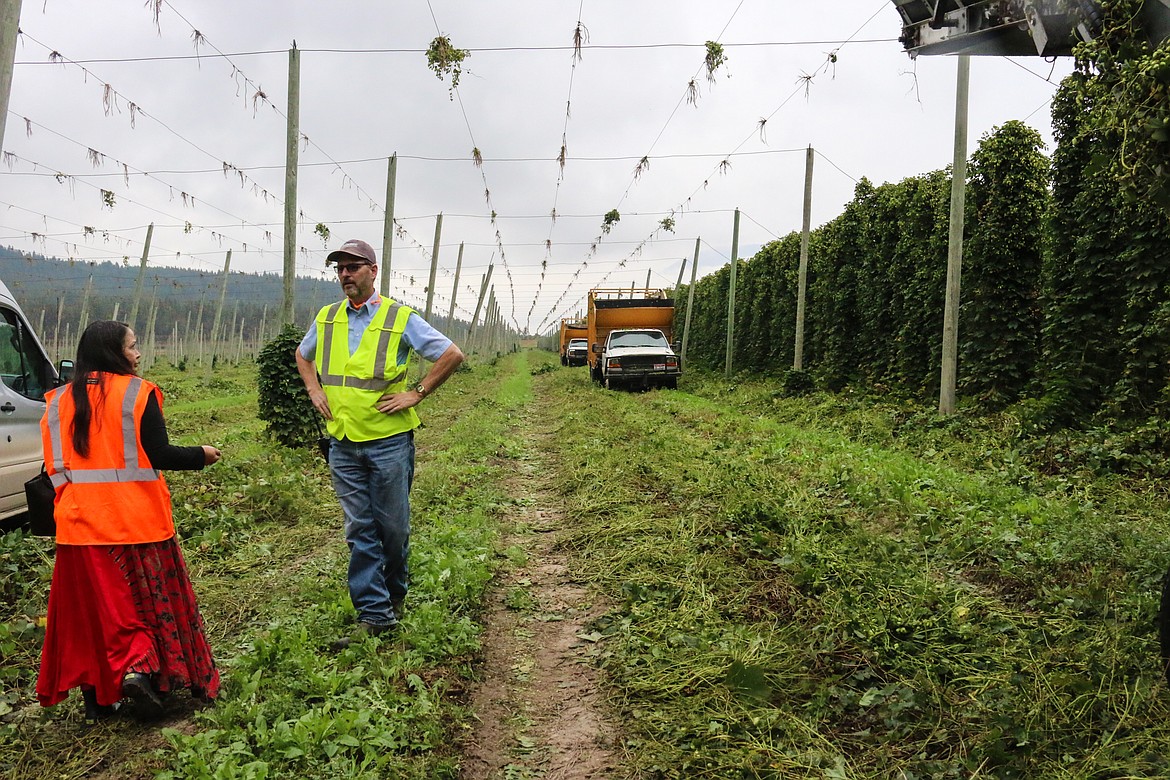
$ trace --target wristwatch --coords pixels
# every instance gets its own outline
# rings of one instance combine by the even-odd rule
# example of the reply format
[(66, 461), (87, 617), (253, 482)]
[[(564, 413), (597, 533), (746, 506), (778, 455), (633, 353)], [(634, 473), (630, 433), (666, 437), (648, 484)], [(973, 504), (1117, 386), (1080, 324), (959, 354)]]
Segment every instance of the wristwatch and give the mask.
[(424, 399), (429, 393), (429, 391), (421, 381), (416, 382), (412, 389), (420, 394)]

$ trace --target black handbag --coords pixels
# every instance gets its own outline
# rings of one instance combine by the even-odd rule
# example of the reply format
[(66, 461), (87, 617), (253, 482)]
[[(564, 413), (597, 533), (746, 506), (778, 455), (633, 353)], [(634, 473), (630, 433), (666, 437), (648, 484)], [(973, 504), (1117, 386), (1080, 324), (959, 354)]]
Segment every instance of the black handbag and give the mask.
[(29, 527), (32, 534), (38, 536), (55, 536), (56, 532), (54, 513), (54, 507), (56, 491), (49, 476), (42, 465), (42, 471), (35, 477), (27, 481), (24, 486), (28, 510)]

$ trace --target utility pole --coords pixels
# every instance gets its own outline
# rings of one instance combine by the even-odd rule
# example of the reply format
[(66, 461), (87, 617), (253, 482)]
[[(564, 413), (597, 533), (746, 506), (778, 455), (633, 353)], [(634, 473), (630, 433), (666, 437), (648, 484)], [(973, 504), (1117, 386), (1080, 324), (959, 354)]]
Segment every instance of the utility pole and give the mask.
[(810, 144), (807, 149), (806, 158), (802, 232), (800, 250), (795, 339), (793, 371), (803, 371), (803, 355), (807, 286), (809, 244), (810, 236), (814, 151)]
[[(299, 51), (294, 44), (293, 48), (289, 50), (287, 123), (286, 128), (286, 161), (283, 260), (283, 301), (281, 313), (281, 325), (286, 325), (295, 322), (295, 265), (297, 245), (297, 196), (300, 134), (299, 127)], [(218, 312), (216, 325), (218, 329)]]
[(963, 245), (967, 146), (969, 84), (970, 80), (970, 55), (960, 55), (958, 59), (954, 151), (952, 175), (947, 271), (942, 341), (942, 358), (940, 388), (939, 413), (944, 416), (955, 414), (956, 396), (959, 310)]

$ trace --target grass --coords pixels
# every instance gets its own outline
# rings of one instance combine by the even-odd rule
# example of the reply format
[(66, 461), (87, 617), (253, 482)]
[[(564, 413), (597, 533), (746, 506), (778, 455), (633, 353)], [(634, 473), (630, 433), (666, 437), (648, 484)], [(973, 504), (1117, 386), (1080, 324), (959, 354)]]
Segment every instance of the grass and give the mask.
[[(589, 629), (624, 741), (625, 775), (638, 778), (1017, 778), (1164, 777), (1170, 717), (1154, 627), (1161, 576), (1170, 560), (1167, 496), (1158, 483), (1082, 469), (1050, 470), (1012, 416), (939, 420), (928, 410), (843, 396), (783, 397), (774, 382), (689, 375), (678, 392), (612, 393), (590, 384), (584, 369), (546, 368), (546, 356), (519, 354), (460, 373), (424, 405), (414, 497), (413, 586), (403, 635), (330, 653), (327, 643), (350, 625), (339, 512), (319, 457), (273, 446), (262, 436), (247, 375), (217, 377), (214, 389), (181, 372), (160, 373), (172, 435), (185, 443), (209, 441), (224, 449), (225, 461), (206, 472), (170, 475), (183, 544), (224, 676), (222, 700), (159, 741), (129, 721), (85, 728), (74, 700), (44, 712), (30, 705), (52, 544), (13, 533), (0, 538), (0, 775), (82, 777), (118, 762), (129, 777), (456, 777), (460, 742), (472, 730), (465, 689), (475, 680), (483, 593), (496, 567), (526, 564), (522, 548), (501, 548), (499, 524), (519, 500), (503, 487), (528, 448), (521, 428), (527, 415), (543, 415), (557, 435), (536, 439), (557, 478), (569, 523), (561, 541), (574, 569), (614, 606)], [(531, 610), (531, 591), (520, 581), (505, 596), (510, 609)]]
[(117, 762), (120, 777), (453, 777), (458, 761), (456, 745), (468, 725), (463, 700), (479, 644), (478, 609), (494, 566), (495, 517), (511, 500), (499, 491), (500, 453), (509, 451), (510, 410), (523, 399), (523, 383), (493, 365), (458, 374), (422, 410), (426, 426), (418, 435), (418, 465), (413, 500), (412, 586), (401, 639), (368, 641), (336, 654), (328, 650), (331, 640), (351, 629), (353, 614), (345, 587), (346, 555), (339, 512), (324, 465), (315, 452), (287, 450), (267, 440), (255, 415), (254, 369), (218, 373), (210, 384), (199, 375), (162, 368), (149, 377), (164, 387), (169, 428), (176, 443), (216, 443), (225, 460), (204, 472), (168, 474), (182, 543), (224, 681), (218, 705), (193, 714), (194, 725), (162, 730), (167, 746), (141, 751), (151, 732), (123, 719), (91, 728), (82, 724), (75, 699), (42, 712), (32, 696), (39, 640), (34, 617), (43, 613), (52, 542), (10, 534), (2, 538), (0, 560), (20, 572), (23, 584), (0, 620), (0, 641), (17, 645), (0, 666), (3, 700), (22, 715), (0, 722), (0, 771), (13, 778), (78, 777)]
[(888, 409), (838, 409), (780, 397), (765, 383), (731, 389), (710, 378), (694, 382), (697, 393), (608, 394), (590, 385), (583, 373), (564, 371), (544, 380), (550, 410), (564, 410), (553, 456), (574, 465), (563, 485), (576, 533), (572, 545), (581, 564), (621, 607), (597, 623), (605, 639), (601, 658), (629, 730), (636, 777), (1020, 777), (1161, 776), (1168, 715), (1153, 629), (1158, 582), (1169, 560), (1164, 503), (1120, 490), (1115, 483), (1027, 478), (992, 435), (958, 425), (935, 426), (910, 444), (892, 434)]

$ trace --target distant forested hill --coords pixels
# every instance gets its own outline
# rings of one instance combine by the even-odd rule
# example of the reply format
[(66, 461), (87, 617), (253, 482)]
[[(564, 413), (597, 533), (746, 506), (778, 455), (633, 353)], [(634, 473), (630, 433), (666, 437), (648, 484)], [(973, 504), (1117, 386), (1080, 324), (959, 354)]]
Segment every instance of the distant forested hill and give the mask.
[[(83, 262), (26, 254), (0, 245), (0, 280), (8, 286), (46, 345), (57, 343), (58, 315), (60, 311), (61, 351), (77, 337), (86, 286), (93, 277), (89, 301), (89, 321), (114, 318), (127, 322), (132, 310), (139, 263)], [(185, 339), (198, 339), (200, 321), (203, 335), (209, 338), (222, 288), (222, 272), (147, 265), (137, 322), (131, 323), (144, 341), (152, 304), (156, 299), (155, 336), (164, 343), (176, 330)], [(283, 278), (277, 274), (251, 274), (230, 272), (220, 330), (238, 339), (242, 324), (244, 341), (253, 342), (274, 336), (278, 328), (283, 297)], [(343, 296), (336, 281), (297, 277), (295, 284), (295, 323), (306, 328), (320, 307)], [(441, 329), (446, 326), (446, 317), (432, 316), (432, 323)]]
[[(117, 303), (119, 319), (129, 318), (139, 269), (138, 264), (79, 262), (26, 254), (0, 246), (0, 279), (8, 286), (30, 319), (37, 324), (44, 310), (45, 338), (52, 338), (59, 302), (63, 307), (62, 322), (73, 322), (72, 332), (76, 332), (86, 285), (92, 275), (93, 283), (89, 304), (90, 319), (111, 318)], [(145, 327), (152, 300), (157, 295), (156, 329), (169, 334), (176, 321), (183, 330), (192, 311), (192, 328), (203, 303), (205, 328), (209, 328), (219, 301), (222, 283), (222, 273), (190, 269), (147, 266), (137, 326)], [(224, 304), (224, 319), (230, 319), (234, 313), (243, 318), (246, 337), (251, 338), (259, 327), (267, 305), (270, 332), (278, 317), (283, 298), (283, 281), (279, 275), (238, 273), (233, 271), (230, 275)], [(306, 325), (320, 306), (341, 296), (336, 282), (298, 277), (295, 284), (296, 322)]]

